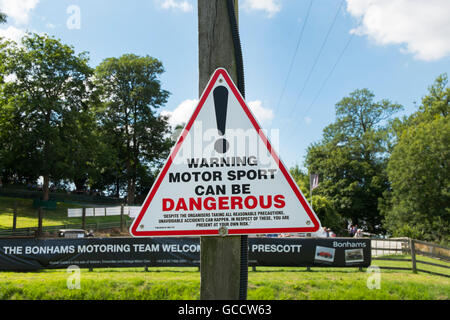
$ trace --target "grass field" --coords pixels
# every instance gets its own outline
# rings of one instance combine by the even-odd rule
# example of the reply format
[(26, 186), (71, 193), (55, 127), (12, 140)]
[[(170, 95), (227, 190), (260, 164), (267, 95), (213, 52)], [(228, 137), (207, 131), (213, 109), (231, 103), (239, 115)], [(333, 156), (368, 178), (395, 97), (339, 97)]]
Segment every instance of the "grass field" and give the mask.
[[(309, 272), (302, 268), (291, 268), (259, 267), (254, 271), (249, 271), (248, 300), (301, 300), (305, 299), (336, 300), (340, 299), (357, 300), (365, 299), (376, 300), (400, 299), (405, 300), (417, 299), (422, 300), (448, 300), (450, 296), (450, 278), (420, 273), (414, 274), (410, 271), (400, 271), (382, 270), (380, 277), (380, 289), (369, 289), (367, 285), (369, 278), (374, 275), (354, 268), (334, 269), (324, 269), (314, 268)], [(85, 269), (81, 270), (80, 289), (67, 289), (67, 281), (70, 274), (63, 270), (26, 273), (16, 273), (8, 272), (0, 273), (0, 299), (70, 299), (85, 300), (127, 299), (138, 300), (142, 299), (155, 300), (199, 300), (200, 274), (196, 268), (149, 268), (149, 272), (145, 272), (143, 268), (128, 268), (126, 269), (96, 269), (91, 272)], [(383, 266), (390, 265), (409, 267), (411, 262), (374, 261), (373, 265)]]
[[(17, 219), (17, 228), (24, 228), (37, 227), (38, 221), (37, 209), (33, 207), (33, 199), (28, 199), (5, 197), (0, 197), (0, 229), (11, 229), (13, 224), (13, 213), (14, 203), (17, 203), (18, 218)], [(67, 208), (81, 208), (81, 205), (62, 202), (57, 202), (57, 210), (45, 210), (44, 213), (43, 226), (55, 226), (71, 224), (81, 224), (82, 220), (81, 218), (67, 218)], [(111, 216), (107, 217), (86, 217), (86, 223), (107, 222), (112, 222), (121, 220), (119, 216)]]

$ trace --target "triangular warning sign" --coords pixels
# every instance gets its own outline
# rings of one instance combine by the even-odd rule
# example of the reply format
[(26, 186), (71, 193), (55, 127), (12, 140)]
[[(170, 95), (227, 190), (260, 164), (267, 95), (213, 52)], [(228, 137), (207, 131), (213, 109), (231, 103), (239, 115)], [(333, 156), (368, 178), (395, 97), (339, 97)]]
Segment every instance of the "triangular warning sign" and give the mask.
[(320, 229), (320, 222), (274, 150), (225, 69), (217, 69), (210, 80), (192, 116), (183, 131), (142, 206), (139, 214), (131, 226), (130, 233), (136, 237), (231, 234), (229, 235), (280, 233), (315, 232)]

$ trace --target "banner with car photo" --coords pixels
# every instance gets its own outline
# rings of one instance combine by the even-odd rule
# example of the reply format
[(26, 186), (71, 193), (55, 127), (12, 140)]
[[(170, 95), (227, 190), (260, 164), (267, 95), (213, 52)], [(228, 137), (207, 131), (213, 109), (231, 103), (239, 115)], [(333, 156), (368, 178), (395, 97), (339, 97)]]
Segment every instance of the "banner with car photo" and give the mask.
[(249, 265), (253, 264), (261, 266), (294, 266), (305, 267), (309, 266), (324, 267), (368, 267), (371, 263), (371, 243), (370, 239), (336, 238), (249, 238)]

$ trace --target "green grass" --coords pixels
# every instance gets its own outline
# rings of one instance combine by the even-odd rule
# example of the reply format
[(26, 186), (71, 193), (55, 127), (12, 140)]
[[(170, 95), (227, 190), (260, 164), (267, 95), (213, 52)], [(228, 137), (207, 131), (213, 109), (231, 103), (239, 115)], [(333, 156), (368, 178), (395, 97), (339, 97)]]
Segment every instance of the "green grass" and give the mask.
[(162, 270), (154, 270), (150, 272), (145, 272), (141, 269), (129, 269), (99, 269), (89, 272), (83, 268), (81, 272), (81, 289), (67, 290), (67, 280), (70, 275), (64, 270), (39, 272), (35, 273), (0, 273), (0, 299), (45, 299), (56, 300), (60, 299), (93, 300), (129, 299), (138, 300), (142, 299), (159, 300), (183, 300), (199, 298), (199, 275), (196, 268), (166, 268)]
[[(0, 299), (37, 299), (116, 300), (123, 299), (142, 300), (199, 300), (200, 282), (200, 274), (196, 268), (149, 268), (149, 272), (145, 272), (143, 268), (126, 268), (122, 269), (95, 269), (92, 273), (85, 269), (81, 269), (81, 289), (68, 290), (67, 281), (70, 274), (63, 270), (22, 273), (0, 272)], [(353, 268), (333, 269), (312, 268), (311, 273), (302, 268), (292, 268), (258, 267), (256, 272), (249, 271), (248, 300), (300, 300), (309, 299), (318, 300), (338, 299), (360, 300), (364, 299), (389, 300), (397, 299), (406, 300), (416, 299), (425, 300), (448, 300), (450, 296), (450, 279), (421, 273), (414, 274), (410, 271), (399, 271), (383, 270), (380, 276), (380, 289), (369, 289), (366, 285), (371, 274)]]
[[(33, 206), (33, 199), (28, 199), (5, 197), (0, 197), (0, 229), (11, 229), (13, 224), (13, 212), (14, 204), (16, 201), (18, 214), (17, 223), (17, 228), (30, 228), (37, 227), (38, 223), (37, 210)], [(81, 208), (83, 205), (72, 204), (58, 201), (56, 210), (44, 210), (43, 226), (55, 226), (71, 224), (81, 224), (82, 220), (81, 218), (67, 218), (67, 208)], [(86, 223), (107, 222), (121, 221), (119, 216), (109, 216), (107, 217), (86, 217)]]

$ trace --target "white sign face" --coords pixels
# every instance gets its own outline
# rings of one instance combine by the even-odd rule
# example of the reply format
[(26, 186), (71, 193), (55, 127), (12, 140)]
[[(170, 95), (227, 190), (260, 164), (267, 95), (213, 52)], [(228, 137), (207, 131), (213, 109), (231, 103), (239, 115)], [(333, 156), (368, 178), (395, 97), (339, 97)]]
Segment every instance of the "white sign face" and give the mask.
[(131, 226), (130, 233), (136, 237), (228, 234), (232, 235), (307, 232), (316, 232), (320, 227), (320, 222), (311, 209), (298, 187), (281, 161), (228, 74), (225, 69), (216, 69), (204, 92), (194, 113), (184, 129), (142, 206), (139, 214)]

